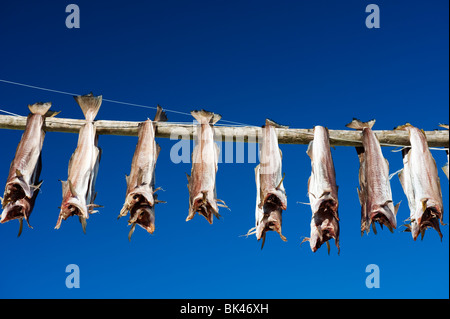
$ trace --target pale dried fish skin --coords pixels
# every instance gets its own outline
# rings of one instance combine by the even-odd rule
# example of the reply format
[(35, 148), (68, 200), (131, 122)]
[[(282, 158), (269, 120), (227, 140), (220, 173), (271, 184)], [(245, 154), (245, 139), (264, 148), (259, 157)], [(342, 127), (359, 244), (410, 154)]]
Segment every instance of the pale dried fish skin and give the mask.
[(439, 223), (444, 226), (443, 219), (443, 203), (439, 177), (436, 163), (429, 149), (426, 137), (423, 131), (409, 124), (396, 128), (406, 130), (409, 132), (411, 148), (406, 148), (402, 151), (404, 167), (399, 174), (399, 178), (408, 201), (410, 212), (410, 225), (405, 225), (409, 231), (411, 231), (414, 241), (421, 234), (423, 239), (426, 229), (430, 227), (436, 229), (442, 241), (442, 234), (440, 230)]
[(86, 122), (80, 129), (77, 146), (69, 162), (67, 181), (62, 181), (63, 197), (59, 216), (56, 224), (55, 229), (59, 229), (62, 221), (71, 216), (78, 216), (85, 233), (86, 221), (90, 214), (94, 212), (94, 207), (99, 207), (93, 203), (96, 196), (95, 185), (101, 154), (101, 149), (97, 146), (98, 142), (98, 137), (95, 126), (93, 122), (100, 108), (102, 100), (102, 96), (95, 96), (91, 93), (87, 95), (74, 97), (81, 108), (85, 116)]
[[(140, 123), (138, 133), (138, 140), (133, 157), (130, 173), (126, 178), (127, 186), (125, 202), (118, 218), (125, 216), (130, 212), (130, 218), (128, 222), (131, 226), (134, 232), (134, 224), (138, 225), (150, 233), (153, 233), (155, 229), (155, 209), (154, 205), (158, 202), (155, 192), (159, 189), (155, 189), (155, 172), (156, 164), (160, 151), (160, 146), (155, 142), (156, 123), (160, 121), (167, 121), (166, 115), (158, 104), (156, 115), (153, 121), (149, 119), (144, 122)], [(132, 231), (130, 231), (129, 240), (131, 237)]]
[(18, 145), (14, 159), (11, 164), (3, 198), (2, 199), (2, 206), (3, 210), (0, 221), (2, 223), (15, 219), (19, 219), (20, 223), (25, 219), (29, 227), (29, 217), (31, 213), (42, 182), (39, 178), (42, 166), (41, 153), (45, 135), (44, 126), (45, 117), (51, 117), (58, 113), (50, 111), (51, 103), (47, 103), (36, 103), (28, 106), (30, 113), (27, 118), (26, 126), (24, 132)]
[(339, 226), (338, 205), (339, 207), (338, 196), (338, 188), (336, 182), (336, 175), (330, 147), (328, 130), (321, 126), (314, 127), (314, 139), (310, 142), (307, 152), (311, 160), (311, 175), (308, 181), (308, 193), (312, 212), (310, 237), (304, 240), (309, 240), (311, 249), (314, 253), (320, 248), (323, 243), (328, 243), (329, 239), (334, 239), (339, 252), (340, 252), (339, 237), (340, 230)]
[(370, 121), (365, 123), (355, 119), (345, 126), (362, 131), (362, 147), (356, 147), (360, 163), (359, 177), (360, 187), (358, 194), (361, 206), (361, 235), (365, 230), (368, 234), (371, 224), (375, 234), (376, 233), (375, 222), (379, 223), (381, 227), (385, 224), (392, 233), (397, 226), (396, 217), (400, 202), (394, 207), (389, 177), (389, 164), (383, 155), (379, 141), (372, 130), (375, 120)]
[(187, 173), (189, 196), (189, 212), (186, 221), (190, 220), (198, 213), (206, 218), (211, 225), (215, 215), (219, 220), (220, 216), (217, 202), (221, 202), (220, 206), (227, 207), (223, 201), (217, 199), (216, 192), (216, 175), (218, 167), (219, 148), (214, 141), (214, 134), (213, 125), (220, 120), (221, 116), (204, 110), (190, 112), (198, 123), (197, 127), (196, 142), (192, 155), (192, 167), (190, 177)]

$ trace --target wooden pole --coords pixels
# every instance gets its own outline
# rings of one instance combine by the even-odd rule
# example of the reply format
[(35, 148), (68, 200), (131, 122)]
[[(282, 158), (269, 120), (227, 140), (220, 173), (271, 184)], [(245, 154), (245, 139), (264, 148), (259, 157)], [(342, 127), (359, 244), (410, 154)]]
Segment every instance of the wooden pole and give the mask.
[[(239, 126), (235, 127), (229, 126), (214, 126), (217, 141), (233, 141), (254, 142), (258, 142), (258, 134), (261, 134), (261, 127)], [(99, 120), (94, 122), (99, 135), (114, 135), (137, 136), (139, 122)], [(157, 123), (156, 137), (163, 138), (170, 138), (175, 140), (184, 139), (193, 139), (195, 132), (195, 125), (182, 124), (178, 124), (167, 122)], [(308, 144), (313, 138), (313, 129), (276, 128), (280, 144)], [(53, 118), (46, 118), (44, 127), (46, 132), (59, 132), (78, 133), (80, 128), (86, 122), (83, 120), (60, 118), (57, 117)], [(382, 146), (410, 146), (408, 132), (404, 131), (388, 130), (373, 130)], [(336, 146), (361, 146), (361, 132), (350, 130), (329, 130), (330, 140), (331, 145)], [(449, 147), (449, 130), (437, 130), (435, 131), (425, 131), (429, 147)], [(0, 115), (0, 129), (7, 129), (24, 130), (26, 123), (26, 117), (18, 116)]]

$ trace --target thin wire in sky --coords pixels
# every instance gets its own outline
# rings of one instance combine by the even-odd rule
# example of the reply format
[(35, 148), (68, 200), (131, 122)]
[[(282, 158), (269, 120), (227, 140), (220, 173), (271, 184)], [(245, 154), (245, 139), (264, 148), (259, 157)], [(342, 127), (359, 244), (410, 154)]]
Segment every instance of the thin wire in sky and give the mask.
[[(69, 92), (46, 88), (27, 84), (6, 80), (0, 78), (0, 82), (30, 88), (51, 92), (61, 94), (73, 96), (81, 95), (79, 94)], [(157, 107), (139, 104), (108, 99), (102, 99), (102, 101), (118, 104), (143, 108), (153, 109), (157, 109)], [(164, 108), (164, 111), (176, 114), (186, 115), (187, 116), (191, 116), (191, 114), (185, 112), (174, 110)], [(221, 120), (221, 122), (224, 122), (237, 125), (244, 126), (254, 126), (238, 122), (226, 120)]]

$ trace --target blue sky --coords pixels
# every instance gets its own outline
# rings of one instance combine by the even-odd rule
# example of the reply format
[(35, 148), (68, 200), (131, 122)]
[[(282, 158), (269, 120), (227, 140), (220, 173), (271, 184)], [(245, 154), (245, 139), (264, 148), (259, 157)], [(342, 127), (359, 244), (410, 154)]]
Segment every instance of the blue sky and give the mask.
[[(367, 1), (171, 1), (123, 1), (77, 1), (81, 12), (79, 30), (65, 27), (67, 1), (2, 2), (0, 9), (0, 78), (83, 95), (91, 91), (108, 99), (153, 106), (158, 103), (168, 109), (184, 112), (202, 108), (219, 113), (227, 120), (261, 126), (267, 117), (293, 128), (309, 128), (318, 125), (341, 130), (354, 116), (363, 120), (377, 119), (374, 129), (390, 129), (407, 122), (426, 130), (438, 129), (438, 123), (448, 123), (449, 36), (448, 1), (376, 1), (380, 8), (381, 29), (368, 29), (365, 25)], [(359, 162), (354, 148), (338, 147), (332, 150), (339, 188), (341, 239), (341, 253), (338, 257), (333, 243), (330, 256), (324, 246), (313, 254), (307, 245), (298, 246), (304, 236), (309, 236), (310, 208), (296, 201), (307, 201), (307, 181), (310, 174), (310, 162), (305, 145), (281, 145), (288, 209), (283, 215), (283, 232), (288, 241), (283, 243), (276, 233), (269, 232), (263, 251), (254, 237), (239, 237), (254, 225), (255, 190), (254, 163), (222, 163), (217, 174), (217, 196), (227, 202), (232, 211), (221, 210), (222, 218), (209, 225), (201, 215), (185, 223), (188, 210), (188, 193), (185, 172), (191, 171), (190, 163), (171, 163), (169, 153), (175, 141), (157, 139), (162, 149), (156, 168), (156, 184), (166, 189), (159, 196), (168, 203), (156, 206), (156, 230), (152, 236), (138, 227), (129, 243), (126, 218), (116, 219), (125, 199), (125, 176), (129, 171), (137, 137), (100, 136), (99, 146), (104, 150), (96, 186), (97, 203), (105, 206), (89, 219), (85, 236), (76, 217), (65, 221), (59, 230), (54, 230), (62, 197), (61, 180), (66, 180), (68, 161), (77, 144), (77, 134), (49, 132), (46, 136), (43, 149), (42, 189), (30, 219), (33, 230), (25, 226), (21, 237), (17, 239), (18, 221), (0, 225), (1, 261), (0, 298), (449, 298), (449, 226), (442, 226), (443, 242), (434, 230), (428, 230), (423, 241), (415, 241), (399, 227), (392, 235), (387, 229), (378, 233), (360, 236), (360, 207), (357, 194)], [(82, 118), (82, 111), (70, 96), (0, 83), (0, 109), (27, 115), (27, 105), (39, 101), (52, 101), (53, 109), (61, 111), (59, 117)], [(96, 119), (142, 121), (155, 115), (153, 110), (104, 102)], [(4, 183), (22, 131), (1, 130), (0, 180)], [(406, 198), (395, 176), (391, 184), (394, 202), (402, 201), (397, 218), (400, 226), (409, 215)], [(80, 289), (67, 289), (65, 267), (76, 263), (80, 269)], [(366, 289), (366, 267), (374, 263), (380, 268), (380, 289)], [(448, 179), (439, 171), (444, 202), (444, 222), (449, 223)], [(402, 167), (401, 155), (383, 147), (392, 173)], [(439, 168), (445, 164), (446, 157), (443, 151), (432, 151)], [(190, 116), (168, 113), (170, 121), (191, 121)]]

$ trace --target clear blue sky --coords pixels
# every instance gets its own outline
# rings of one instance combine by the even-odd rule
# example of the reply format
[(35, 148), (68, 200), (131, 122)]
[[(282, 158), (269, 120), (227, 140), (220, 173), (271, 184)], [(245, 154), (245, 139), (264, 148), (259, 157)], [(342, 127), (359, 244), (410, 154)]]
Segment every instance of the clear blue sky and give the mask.
[[(81, 29), (67, 29), (65, 25), (67, 1), (40, 1), (2, 2), (0, 9), (0, 78), (69, 92), (102, 94), (104, 98), (154, 106), (158, 103), (169, 109), (185, 112), (201, 108), (220, 113), (223, 119), (261, 126), (266, 117), (293, 128), (309, 128), (318, 125), (341, 130), (354, 117), (377, 120), (374, 129), (390, 129), (407, 122), (426, 130), (438, 129), (438, 123), (448, 123), (449, 35), (448, 1), (374, 1), (380, 7), (381, 29), (367, 29), (365, 23), (367, 1), (171, 1), (77, 1), (81, 11)], [(339, 189), (341, 225), (341, 253), (339, 257), (333, 243), (329, 257), (325, 246), (313, 254), (307, 245), (299, 246), (303, 236), (310, 236), (310, 207), (295, 203), (307, 200), (307, 181), (310, 174), (310, 162), (305, 145), (281, 145), (289, 207), (283, 216), (283, 233), (289, 241), (283, 243), (276, 233), (269, 232), (263, 251), (254, 237), (239, 237), (254, 225), (255, 190), (254, 163), (220, 164), (217, 176), (217, 195), (231, 207), (231, 212), (220, 210), (224, 218), (209, 225), (201, 215), (185, 223), (188, 210), (188, 193), (185, 173), (191, 170), (190, 164), (173, 164), (168, 156), (175, 141), (157, 139), (162, 148), (156, 171), (156, 183), (166, 190), (159, 198), (168, 202), (156, 207), (156, 230), (152, 236), (138, 227), (129, 243), (126, 218), (116, 219), (123, 204), (126, 187), (125, 176), (129, 171), (137, 137), (100, 136), (99, 144), (103, 151), (96, 188), (98, 194), (96, 202), (105, 206), (89, 219), (85, 236), (76, 217), (65, 221), (59, 230), (54, 230), (62, 197), (61, 179), (66, 180), (68, 161), (77, 144), (77, 134), (51, 132), (46, 135), (43, 151), (42, 189), (30, 219), (33, 230), (26, 227), (18, 239), (18, 221), (0, 225), (1, 259), (0, 298), (449, 298), (449, 226), (442, 226), (443, 242), (434, 230), (428, 230), (423, 241), (414, 242), (401, 226), (392, 234), (386, 229), (378, 233), (360, 236), (360, 207), (357, 194), (359, 162), (354, 148), (338, 147), (333, 151)], [(61, 117), (82, 118), (82, 111), (70, 96), (0, 83), (0, 109), (27, 115), (27, 105), (39, 101), (51, 101)], [(155, 115), (152, 110), (104, 102), (96, 119), (142, 121)], [(0, 161), (0, 182), (4, 184), (22, 131), (0, 130), (2, 143)], [(407, 201), (397, 177), (391, 181), (394, 202), (403, 201), (397, 217), (399, 226), (409, 215)], [(68, 289), (65, 285), (67, 264), (77, 264), (80, 268), (80, 289)], [(380, 289), (368, 289), (365, 285), (367, 264), (377, 264), (380, 269)], [(382, 148), (392, 173), (402, 167), (401, 154)], [(448, 179), (439, 170), (445, 209), (444, 222), (449, 223)], [(170, 121), (191, 121), (190, 117), (168, 112)], [(446, 162), (445, 152), (433, 151), (438, 167)]]

